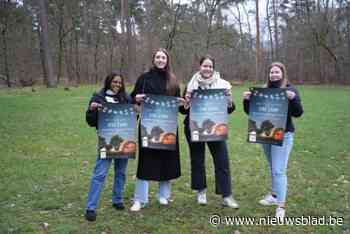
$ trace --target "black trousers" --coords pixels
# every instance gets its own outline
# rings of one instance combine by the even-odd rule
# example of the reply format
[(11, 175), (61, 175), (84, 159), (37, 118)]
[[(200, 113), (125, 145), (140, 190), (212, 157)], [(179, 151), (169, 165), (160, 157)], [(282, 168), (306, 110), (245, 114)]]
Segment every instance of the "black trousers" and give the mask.
[[(231, 187), (231, 180), (227, 146), (225, 141), (216, 141), (214, 142), (206, 142), (208, 146), (213, 159), (215, 170), (215, 190), (216, 194), (220, 194), (224, 197), (230, 196), (232, 194)], [(207, 188), (206, 180), (205, 161), (205, 142), (191, 142), (191, 136), (189, 127), (185, 124), (185, 133), (186, 137), (189, 147), (190, 151), (191, 167), (191, 188), (195, 190), (202, 190)]]

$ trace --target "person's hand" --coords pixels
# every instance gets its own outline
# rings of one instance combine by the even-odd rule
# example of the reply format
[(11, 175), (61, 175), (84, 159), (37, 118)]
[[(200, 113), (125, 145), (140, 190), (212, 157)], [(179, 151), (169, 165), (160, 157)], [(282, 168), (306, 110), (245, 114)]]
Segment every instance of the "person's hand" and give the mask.
[(231, 96), (231, 90), (229, 89), (225, 89), (224, 91), (224, 95), (227, 96)]
[(191, 93), (187, 92), (184, 98), (186, 102), (184, 105), (184, 107), (186, 110), (190, 108)]
[(186, 92), (185, 97), (184, 97), (187, 102), (190, 102), (191, 96), (191, 92)]
[(233, 98), (231, 94), (231, 90), (230, 89), (226, 89), (225, 91), (224, 89), (224, 95), (225, 95), (228, 107), (232, 107), (233, 102)]
[(94, 111), (99, 108), (103, 106), (102, 105), (96, 102), (91, 102), (89, 109), (92, 111)]
[(135, 99), (137, 103), (141, 103), (144, 99), (146, 95), (147, 94), (137, 94), (135, 97)]
[(177, 100), (178, 101), (180, 106), (185, 106), (187, 103), (186, 99), (178, 97)]
[(135, 111), (137, 114), (141, 113), (141, 107), (139, 105), (135, 104), (134, 103), (133, 107)]
[(250, 100), (251, 92), (250, 91), (246, 91), (244, 92), (243, 93), (243, 98), (246, 100)]
[(287, 90), (286, 92), (287, 96), (287, 97), (289, 100), (293, 100), (294, 99), (296, 95), (295, 92)]

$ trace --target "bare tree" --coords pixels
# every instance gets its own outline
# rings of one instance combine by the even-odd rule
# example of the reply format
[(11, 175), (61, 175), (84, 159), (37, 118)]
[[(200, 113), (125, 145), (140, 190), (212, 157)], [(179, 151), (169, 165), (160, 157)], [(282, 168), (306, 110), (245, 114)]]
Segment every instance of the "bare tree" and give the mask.
[(273, 40), (273, 35), (271, 23), (270, 6), (270, 0), (267, 0), (266, 3), (266, 18), (268, 31), (269, 35), (270, 49), (270, 56), (273, 61), (274, 58), (274, 49), (275, 51)]
[[(8, 87), (11, 87), (12, 85), (11, 77), (10, 72), (9, 55), (8, 40), (8, 31), (10, 27), (10, 15), (12, 10), (15, 6), (14, 7), (15, 4), (11, 2), (13, 1), (7, 0), (5, 1), (1, 1), (0, 4), (0, 19), (1, 41), (3, 45), (2, 48), (3, 61), (4, 73), (4, 78), (6, 81)], [(1, 76), (0, 79), (2, 78)]]
[(257, 0), (255, 1), (256, 5), (256, 81), (260, 80), (259, 79), (260, 73), (260, 38), (260, 27), (259, 10), (259, 1)]
[(48, 88), (52, 88), (56, 87), (56, 84), (54, 79), (54, 75), (52, 59), (49, 44), (48, 20), (47, 11), (46, 1), (44, 0), (39, 0), (40, 11), (39, 16), (40, 14), (40, 24), (41, 28), (40, 33), (40, 39), (43, 53), (44, 63), (43, 70), (45, 71), (44, 73), (46, 84)]
[(274, 25), (274, 36), (275, 50), (274, 48), (275, 54), (275, 59), (279, 60), (279, 48), (278, 37), (279, 33), (278, 20), (278, 10), (279, 0), (272, 0), (273, 15)]
[[(34, 84), (43, 72), (47, 86), (49, 81), (46, 77), (53, 72), (48, 64), (53, 63), (57, 69), (57, 84), (68, 76), (68, 81), (65, 85), (100, 82), (105, 73), (117, 69), (131, 81), (135, 79), (136, 72), (143, 71), (150, 65), (150, 53), (156, 47), (165, 47), (171, 52), (172, 64), (177, 77), (186, 82), (198, 67), (198, 58), (207, 52), (215, 56), (220, 71), (226, 79), (259, 80), (262, 69), (267, 62), (278, 59), (285, 63), (291, 71), (289, 77), (294, 82), (314, 82), (321, 83), (340, 82), (349, 83), (350, 62), (350, 3), (346, 0), (267, 0), (266, 5), (261, 5), (262, 1), (242, 0), (215, 0), (167, 1), (136, 0), (124, 1), (46, 0), (2, 0), (0, 12), (0, 47), (1, 51), (0, 62), (0, 85), (12, 86), (17, 82), (23, 85)], [(266, 14), (263, 25), (258, 11), (262, 6)], [(46, 19), (42, 17), (43, 3), (48, 5)], [(251, 24), (254, 16), (257, 28), (256, 34)], [(50, 49), (56, 52), (49, 56)], [(5, 7), (11, 1), (11, 8)], [(41, 52), (36, 46), (40, 43)], [(262, 36), (266, 32), (267, 37)], [(255, 65), (256, 69), (250, 69)]]

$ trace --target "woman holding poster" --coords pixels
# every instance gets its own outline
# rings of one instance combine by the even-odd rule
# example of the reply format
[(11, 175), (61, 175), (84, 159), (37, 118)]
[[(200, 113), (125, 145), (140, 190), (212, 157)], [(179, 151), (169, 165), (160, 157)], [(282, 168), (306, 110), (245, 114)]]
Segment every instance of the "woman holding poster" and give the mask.
[[(171, 194), (171, 185), (170, 180), (180, 177), (181, 173), (180, 168), (179, 151), (178, 136), (176, 136), (176, 141), (175, 150), (155, 149), (146, 147), (142, 147), (141, 132), (141, 126), (139, 129), (139, 153), (137, 171), (137, 177), (134, 195), (134, 203), (130, 210), (133, 211), (138, 211), (148, 203), (149, 185), (149, 181), (158, 181), (159, 183), (158, 200), (161, 205), (168, 205)], [(152, 68), (147, 72), (143, 74), (139, 77), (131, 94), (134, 103), (140, 104), (146, 100), (146, 94), (171, 96), (180, 97), (180, 89), (176, 77), (171, 71), (169, 53), (164, 49), (157, 49), (152, 57)]]
[[(193, 107), (191, 104), (197, 91), (206, 91), (223, 90), (221, 96), (217, 93), (208, 95), (208, 98), (204, 93), (197, 96), (204, 97), (207, 101), (210, 99), (217, 101), (224, 100), (223, 105), (209, 104), (208, 108), (204, 108), (203, 115), (207, 112), (212, 112), (212, 108), (217, 105), (218, 111), (222, 111), (222, 107), (227, 108), (227, 112), (224, 110), (222, 114), (226, 115), (235, 111), (235, 105), (232, 99), (231, 92), (231, 84), (221, 78), (219, 73), (214, 70), (215, 66), (215, 60), (208, 55), (201, 58), (199, 64), (199, 71), (194, 74), (187, 86), (185, 93), (185, 99), (189, 104), (180, 108), (181, 112), (187, 116), (184, 121), (185, 127), (185, 134), (189, 146), (191, 163), (191, 188), (197, 191), (197, 201), (199, 205), (207, 205), (206, 191), (207, 187), (206, 181), (205, 164), (205, 145), (206, 141), (213, 158), (215, 170), (215, 180), (216, 194), (220, 194), (223, 198), (223, 205), (232, 208), (238, 208), (239, 206), (232, 196), (231, 185), (231, 181), (228, 151), (225, 139), (210, 141), (206, 137), (203, 141), (198, 137), (193, 137), (193, 130), (191, 131), (190, 121), (197, 128), (199, 133), (203, 136), (209, 136), (211, 132), (215, 131), (216, 123), (212, 120), (215, 116), (197, 121), (190, 119), (190, 113)], [(229, 128), (226, 128), (226, 133)]]
[[(110, 73), (106, 78), (104, 82), (104, 86), (99, 93), (94, 94), (89, 103), (88, 109), (86, 112), (86, 120), (89, 126), (98, 128), (98, 109), (105, 103), (131, 103), (131, 100), (125, 91), (124, 79), (120, 74), (114, 73)], [(96, 210), (98, 206), (99, 198), (104, 185), (105, 179), (109, 168), (112, 162), (112, 159), (102, 159), (98, 155), (91, 179), (90, 189), (88, 195), (86, 206), (86, 211), (85, 218), (89, 221), (96, 221)], [(128, 160), (127, 158), (116, 158), (114, 161), (114, 179), (112, 201), (113, 207), (119, 210), (124, 209), (123, 198), (123, 194), (126, 176), (125, 176)]]
[[(293, 143), (293, 134), (295, 129), (292, 121), (292, 117), (300, 117), (303, 113), (303, 109), (298, 91), (287, 79), (287, 73), (285, 65), (278, 62), (274, 62), (269, 67), (268, 79), (266, 84), (263, 86), (266, 88), (281, 88), (286, 89), (286, 94), (288, 101), (288, 107), (287, 118), (283, 141), (283, 145), (281, 146), (269, 144), (262, 144), (264, 152), (268, 161), (272, 183), (271, 192), (266, 195), (259, 203), (266, 206), (277, 205), (276, 213), (276, 217), (283, 220), (285, 213), (287, 189), (287, 167), (289, 155), (292, 149)], [(247, 91), (243, 93), (243, 99), (244, 111), (249, 115), (249, 106), (252, 93), (253, 92)]]

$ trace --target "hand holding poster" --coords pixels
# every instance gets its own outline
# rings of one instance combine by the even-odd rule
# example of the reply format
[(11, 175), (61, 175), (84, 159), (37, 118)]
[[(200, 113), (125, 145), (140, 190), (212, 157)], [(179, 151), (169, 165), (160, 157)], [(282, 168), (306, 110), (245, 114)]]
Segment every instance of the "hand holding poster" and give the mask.
[(98, 113), (98, 123), (99, 151), (101, 159), (110, 158), (135, 158), (136, 148), (136, 114), (132, 104), (127, 104), (105, 103)]
[(170, 150), (176, 150), (177, 128), (177, 122), (178, 102), (176, 97), (146, 94), (146, 96), (142, 104), (141, 121), (140, 128), (141, 126), (141, 141), (142, 147), (148, 148)]
[(225, 96), (225, 89), (207, 89), (205, 90), (194, 90), (191, 95), (190, 122), (191, 140), (196, 142), (219, 141), (226, 140), (228, 136), (227, 113), (227, 100)]
[(288, 107), (288, 101), (285, 89), (275, 88), (251, 88), (250, 90), (251, 92), (249, 109), (248, 136), (248, 142), (255, 143), (259, 143), (279, 145), (283, 145), (283, 140), (287, 117)]

